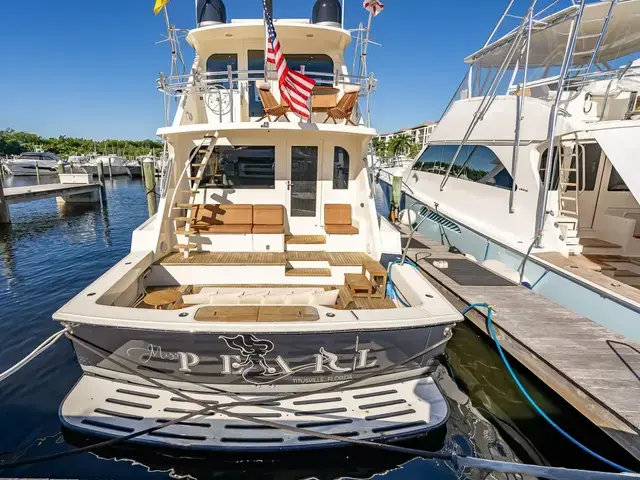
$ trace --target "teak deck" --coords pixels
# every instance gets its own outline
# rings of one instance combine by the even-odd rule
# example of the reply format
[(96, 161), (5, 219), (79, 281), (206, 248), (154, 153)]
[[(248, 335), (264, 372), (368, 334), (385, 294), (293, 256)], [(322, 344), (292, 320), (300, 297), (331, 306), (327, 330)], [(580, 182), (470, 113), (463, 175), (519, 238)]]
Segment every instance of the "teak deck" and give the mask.
[(213, 266), (243, 266), (252, 265), (275, 266), (285, 266), (288, 261), (326, 261), (332, 266), (361, 266), (367, 261), (373, 261), (366, 253), (352, 252), (345, 252), (303, 251), (301, 252), (194, 252), (187, 258), (180, 252), (171, 253), (161, 259), (156, 263), (163, 266), (176, 265)]
[[(502, 347), (632, 455), (640, 459), (640, 345), (546, 299), (530, 290), (515, 284), (502, 286), (492, 285), (461, 285), (447, 275), (447, 269), (438, 270), (431, 262), (436, 259), (464, 259), (459, 255), (450, 253), (444, 246), (416, 233), (417, 248), (410, 248), (408, 256), (420, 266), (423, 272), (454, 306), (461, 310), (471, 304), (482, 303), (493, 305), (495, 309), (494, 322), (495, 330)], [(467, 318), (486, 334), (486, 309), (477, 309), (467, 313)], [(468, 259), (470, 272), (476, 265)], [(456, 267), (460, 275), (460, 265)]]

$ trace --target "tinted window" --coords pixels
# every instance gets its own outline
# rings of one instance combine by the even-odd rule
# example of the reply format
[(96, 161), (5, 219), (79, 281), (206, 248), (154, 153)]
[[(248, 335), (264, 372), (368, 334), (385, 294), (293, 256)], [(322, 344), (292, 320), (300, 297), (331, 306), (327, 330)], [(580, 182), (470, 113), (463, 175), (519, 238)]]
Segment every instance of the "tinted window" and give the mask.
[(348, 152), (343, 147), (336, 147), (334, 151), (333, 185), (333, 189), (348, 189), (349, 173), (349, 167), (350, 161)]
[(612, 167), (608, 185), (608, 191), (629, 191), (629, 189), (624, 181), (613, 165)]
[[(557, 190), (558, 184), (558, 171), (559, 167), (558, 160), (558, 149), (556, 148), (554, 152), (555, 161), (553, 167), (553, 174), (550, 181), (550, 190)], [(542, 153), (539, 168), (539, 172), (542, 183), (544, 183), (546, 175), (547, 168), (547, 164), (548, 150), (546, 150)]]
[[(275, 146), (257, 146), (243, 147), (216, 147), (208, 165), (201, 185), (217, 188), (247, 188), (266, 189), (275, 187)], [(198, 154), (193, 163), (201, 163), (203, 154)], [(192, 167), (192, 176), (199, 168)]]
[(484, 146), (474, 146), (465, 161), (464, 158), (466, 156), (461, 153), (452, 169), (453, 176), (456, 169), (455, 177), (502, 188), (511, 189), (513, 184), (512, 177), (492, 150)]
[[(466, 145), (461, 148), (451, 169), (451, 176), (458, 178), (503, 188), (511, 188), (513, 181), (511, 176), (492, 150), (486, 147), (478, 145)], [(430, 145), (422, 154), (412, 169), (438, 174), (445, 175), (460, 146), (458, 145)]]
[(333, 85), (333, 80), (331, 77), (324, 75), (314, 75), (318, 73), (329, 74), (334, 74), (334, 67), (333, 60), (328, 55), (320, 54), (290, 54), (285, 56), (288, 65), (292, 70), (301, 71), (304, 66), (304, 71), (319, 84)]
[[(209, 75), (206, 79), (224, 87), (229, 89), (228, 74), (227, 72), (229, 65), (234, 73), (238, 71), (238, 65), (237, 54), (212, 54), (207, 61), (207, 73), (215, 73), (215, 75)], [(237, 73), (233, 74), (233, 78), (237, 80)]]

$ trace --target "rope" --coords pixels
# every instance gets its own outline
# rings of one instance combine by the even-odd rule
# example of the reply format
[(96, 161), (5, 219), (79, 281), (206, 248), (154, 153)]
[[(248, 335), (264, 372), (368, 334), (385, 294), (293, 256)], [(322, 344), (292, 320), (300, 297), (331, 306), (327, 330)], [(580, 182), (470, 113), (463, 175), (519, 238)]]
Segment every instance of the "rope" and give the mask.
[(51, 336), (39, 345), (30, 353), (24, 358), (16, 364), (0, 374), (0, 382), (1, 382), (13, 375), (38, 356), (58, 341), (65, 333), (66, 329), (62, 329)]
[(530, 405), (556, 430), (567, 439), (582, 450), (613, 468), (626, 473), (636, 473), (631, 470), (603, 457), (580, 442), (564, 430), (551, 419), (538, 405), (533, 399), (517, 377), (502, 348), (495, 332), (492, 319), (493, 313), (493, 307), (485, 303), (480, 303), (471, 305), (462, 311), (463, 315), (475, 308), (487, 308), (487, 326), (489, 333), (496, 345), (498, 352), (510, 375), (518, 388)]

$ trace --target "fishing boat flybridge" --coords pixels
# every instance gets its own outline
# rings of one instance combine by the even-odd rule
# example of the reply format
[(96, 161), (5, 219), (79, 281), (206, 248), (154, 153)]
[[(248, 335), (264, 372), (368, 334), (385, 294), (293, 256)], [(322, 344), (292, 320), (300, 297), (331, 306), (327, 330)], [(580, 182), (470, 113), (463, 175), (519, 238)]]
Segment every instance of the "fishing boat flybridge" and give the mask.
[(345, 441), (387, 441), (421, 434), (444, 423), (449, 413), (446, 402), (430, 375), (461, 315), (409, 263), (399, 263), (400, 236), (390, 223), (377, 215), (364, 157), (374, 132), (356, 101), (366, 102), (375, 85), (372, 75), (350, 75), (343, 55), (352, 38), (341, 21), (339, 2), (317, 1), (311, 21), (277, 19), (274, 30), (289, 67), (317, 81), (310, 97), (311, 118), (300, 120), (280, 97), (277, 71), (264, 68), (265, 20), (227, 21), (221, 1), (199, 1), (199, 26), (188, 33), (187, 40), (197, 53), (190, 74), (160, 78), (160, 89), (178, 104), (173, 123), (157, 130), (167, 143), (170, 161), (163, 173), (158, 213), (133, 232), (131, 253), (53, 315), (66, 326), (84, 374), (60, 407), (60, 417), (66, 427), (99, 436), (127, 436), (132, 441), (171, 447), (235, 450), (272, 450), (329, 447)]
[[(402, 176), (402, 190), (417, 217), (420, 231), (475, 257), (477, 261), (531, 286), (533, 290), (637, 342), (640, 338), (640, 185), (637, 162), (640, 138), (640, 0), (586, 1), (580, 0), (565, 8), (559, 3), (525, 2), (525, 12), (515, 12), (519, 2), (512, 1), (484, 47), (466, 59), (469, 70), (425, 148), (410, 168), (381, 170), (379, 184), (389, 203), (393, 176)], [(491, 41), (505, 19), (514, 18), (514, 13), (523, 14), (521, 24), (501, 38)]]

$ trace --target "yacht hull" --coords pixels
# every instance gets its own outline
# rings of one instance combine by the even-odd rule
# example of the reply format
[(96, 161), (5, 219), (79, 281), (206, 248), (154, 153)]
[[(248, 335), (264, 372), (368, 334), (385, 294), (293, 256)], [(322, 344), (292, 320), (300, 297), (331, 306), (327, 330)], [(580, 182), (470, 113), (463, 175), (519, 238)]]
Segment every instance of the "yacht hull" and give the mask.
[[(181, 333), (81, 325), (73, 326), (74, 347), (85, 374), (60, 406), (60, 417), (66, 428), (97, 436), (116, 437), (158, 425), (200, 410), (208, 405), (223, 405), (240, 401), (274, 399), (271, 403), (230, 408), (231, 412), (250, 416), (240, 418), (213, 411), (202, 413), (180, 423), (138, 438), (132, 441), (174, 448), (247, 451), (324, 448), (342, 445), (339, 441), (314, 437), (314, 431), (364, 440), (389, 441), (420, 435), (443, 424), (448, 416), (448, 405), (430, 375), (437, 365), (434, 356), (443, 353), (451, 323), (410, 329), (339, 332), (279, 333)], [(306, 430), (301, 432), (279, 429), (255, 423), (252, 418), (262, 419)]]
[(199, 385), (212, 386), (227, 386), (238, 392), (251, 392), (257, 387), (269, 387), (284, 391), (296, 391), (314, 388), (319, 384), (329, 384), (363, 377), (384, 369), (384, 382), (406, 376), (407, 372), (428, 370), (433, 363), (432, 359), (444, 351), (444, 344), (401, 365), (389, 368), (395, 364), (414, 356), (443, 340), (450, 328), (450, 323), (410, 329), (332, 332), (286, 333), (205, 333), (167, 332), (84, 325), (73, 327), (73, 334), (82, 340), (73, 344), (79, 361), (85, 371), (116, 379), (130, 380), (137, 375), (145, 375), (162, 382), (169, 382), (180, 388), (192, 388)]
[[(116, 176), (122, 176), (129, 175), (129, 171), (126, 166), (118, 165), (112, 165), (111, 170), (111, 175)], [(86, 172), (91, 174), (97, 177), (97, 166), (93, 165), (83, 165), (82, 167)], [(103, 168), (104, 176), (109, 176), (109, 168), (106, 164)]]
[(8, 173), (14, 176), (31, 176), (35, 177), (39, 174), (41, 176), (50, 176), (59, 174), (55, 166), (45, 166), (39, 165), (37, 170), (35, 164), (4, 163), (4, 166)]
[[(640, 341), (640, 325), (638, 321), (640, 313), (633, 305), (594, 286), (586, 283), (581, 279), (540, 260), (534, 256), (529, 256), (525, 264), (524, 278), (531, 286), (533, 291), (551, 300), (560, 305), (588, 318), (605, 327), (635, 341)], [(487, 235), (470, 228), (456, 218), (432, 212), (419, 228), (419, 233), (444, 245), (457, 247), (463, 253), (472, 255), (481, 264), (489, 260), (499, 261), (508, 270), (515, 274), (515, 278), (519, 277), (518, 271), (525, 257), (524, 254)], [(381, 215), (389, 215), (391, 192), (391, 185), (380, 176), (376, 193), (376, 207)], [(420, 200), (403, 191), (400, 208), (403, 209)]]

